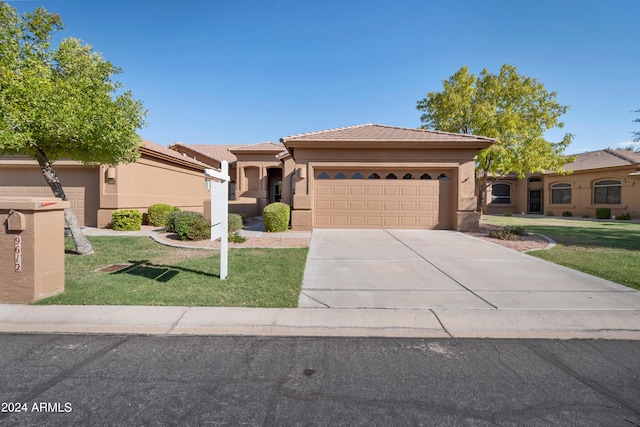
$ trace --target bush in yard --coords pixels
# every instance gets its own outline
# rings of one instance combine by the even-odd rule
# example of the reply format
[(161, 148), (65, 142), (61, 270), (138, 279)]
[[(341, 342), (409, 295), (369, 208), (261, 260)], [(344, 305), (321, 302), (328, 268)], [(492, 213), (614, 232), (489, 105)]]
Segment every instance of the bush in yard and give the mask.
[(179, 239), (182, 240), (196, 241), (210, 239), (211, 235), (211, 223), (201, 215), (199, 216), (187, 216), (182, 218), (176, 223), (175, 228)]
[(241, 215), (237, 214), (229, 214), (228, 217), (228, 233), (230, 234), (238, 231), (241, 230), (243, 225), (243, 221)]
[(550, 210), (547, 210), (545, 213), (546, 216), (555, 216), (554, 212)]
[(180, 209), (167, 204), (155, 204), (148, 207), (148, 219), (149, 225), (156, 226), (165, 226), (166, 222), (167, 215), (171, 212), (175, 211), (179, 211)]
[(235, 233), (229, 233), (228, 237), (228, 241), (230, 242), (237, 243), (244, 243), (247, 239), (239, 234), (238, 232), (233, 232)]
[(266, 206), (263, 211), (263, 219), (265, 231), (270, 232), (277, 232), (286, 231), (288, 228), (290, 213), (290, 206), (281, 202), (276, 202)]
[(596, 208), (596, 218), (599, 219), (610, 219), (611, 217), (611, 209), (609, 208)]
[(627, 213), (622, 213), (616, 218), (619, 220), (630, 220), (632, 219), (632, 215), (630, 213), (626, 212)]
[(512, 216), (512, 212), (510, 211), (504, 211), (503, 214), (503, 216), (507, 217), (511, 217)]
[(190, 218), (197, 217), (204, 218), (202, 214), (198, 212), (190, 211), (174, 211), (167, 214), (165, 226), (165, 232), (169, 233), (173, 233), (177, 232), (176, 230), (176, 226), (178, 222), (185, 218)]
[(248, 217), (246, 213), (240, 213), (237, 215), (240, 215), (242, 220), (243, 225), (247, 223)]
[(514, 227), (507, 226), (500, 230), (490, 230), (489, 237), (494, 238), (501, 240), (520, 240), (520, 236), (527, 234), (523, 227), (518, 226)]
[(563, 211), (562, 214), (563, 217), (572, 217), (573, 215), (571, 211)]
[(112, 212), (112, 229), (119, 231), (135, 231), (141, 229), (142, 221), (142, 213), (137, 210), (116, 210)]

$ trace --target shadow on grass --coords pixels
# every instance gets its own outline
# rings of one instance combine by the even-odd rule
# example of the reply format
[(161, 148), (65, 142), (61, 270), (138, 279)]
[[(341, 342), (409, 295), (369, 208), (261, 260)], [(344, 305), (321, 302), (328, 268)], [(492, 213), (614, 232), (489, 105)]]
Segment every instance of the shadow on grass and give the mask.
[(168, 282), (175, 277), (181, 272), (186, 272), (211, 277), (220, 278), (219, 275), (209, 273), (182, 267), (154, 264), (146, 260), (142, 260), (138, 261), (127, 261), (133, 264), (129, 267), (112, 273), (110, 274), (126, 274), (138, 276), (164, 283)]

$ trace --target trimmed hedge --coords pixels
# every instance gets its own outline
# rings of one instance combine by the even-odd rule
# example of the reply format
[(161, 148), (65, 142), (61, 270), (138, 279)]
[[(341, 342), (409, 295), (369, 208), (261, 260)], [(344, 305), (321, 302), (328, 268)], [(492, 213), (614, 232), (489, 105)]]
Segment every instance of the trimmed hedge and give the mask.
[(179, 239), (182, 240), (196, 241), (210, 239), (211, 235), (211, 223), (202, 216), (186, 216), (177, 221), (175, 228)]
[(156, 226), (164, 227), (166, 223), (167, 215), (171, 212), (176, 211), (180, 211), (180, 209), (176, 207), (166, 204), (155, 204), (148, 207), (148, 219), (149, 225)]
[(141, 229), (142, 221), (142, 213), (137, 210), (116, 210), (112, 212), (112, 229), (119, 231), (135, 231)]
[(178, 222), (185, 218), (192, 218), (197, 217), (204, 218), (202, 214), (198, 212), (190, 211), (174, 211), (167, 214), (165, 226), (165, 232), (169, 233), (173, 233), (177, 232), (176, 227)]
[(231, 234), (236, 232), (242, 229), (243, 223), (243, 221), (241, 215), (232, 213), (228, 215), (228, 233)]
[(263, 217), (264, 227), (266, 232), (278, 232), (285, 231), (288, 229), (290, 214), (290, 206), (281, 202), (276, 202), (266, 206), (263, 211)]
[(596, 218), (599, 219), (610, 219), (611, 217), (611, 209), (609, 208), (596, 208)]

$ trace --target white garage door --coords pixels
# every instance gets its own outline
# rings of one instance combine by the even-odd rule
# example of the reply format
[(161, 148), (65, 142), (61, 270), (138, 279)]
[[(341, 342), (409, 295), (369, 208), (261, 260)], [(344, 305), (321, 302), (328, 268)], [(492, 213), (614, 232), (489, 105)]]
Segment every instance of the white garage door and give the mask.
[(451, 181), (447, 179), (383, 179), (321, 179), (327, 176), (336, 176), (328, 172), (323, 175), (321, 171), (314, 183), (314, 228), (369, 228), (452, 229), (451, 188)]

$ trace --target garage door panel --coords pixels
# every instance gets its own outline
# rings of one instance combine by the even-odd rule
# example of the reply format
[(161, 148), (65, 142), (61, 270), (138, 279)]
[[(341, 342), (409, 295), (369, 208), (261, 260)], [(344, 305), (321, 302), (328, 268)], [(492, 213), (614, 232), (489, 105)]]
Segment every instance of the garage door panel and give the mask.
[(450, 189), (450, 181), (428, 180), (335, 180), (327, 179), (315, 185), (315, 199), (314, 226), (318, 228), (419, 228), (424, 229), (451, 228), (452, 218)]

